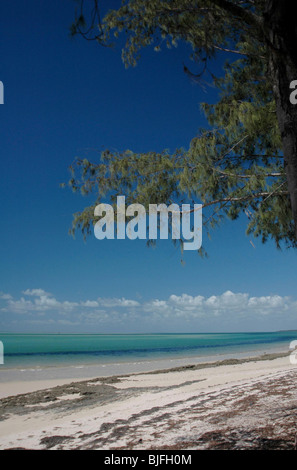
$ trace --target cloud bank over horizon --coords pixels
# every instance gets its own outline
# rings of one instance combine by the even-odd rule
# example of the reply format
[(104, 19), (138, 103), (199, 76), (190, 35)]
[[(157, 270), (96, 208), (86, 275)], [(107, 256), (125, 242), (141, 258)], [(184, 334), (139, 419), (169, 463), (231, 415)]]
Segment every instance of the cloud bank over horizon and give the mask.
[(201, 295), (193, 296), (185, 293), (180, 295), (172, 294), (166, 299), (139, 300), (122, 298), (108, 298), (100, 297), (78, 301), (56, 299), (54, 295), (40, 288), (22, 290), (20, 298), (14, 298), (11, 294), (0, 292), (0, 306), (1, 330), (6, 331), (9, 324), (9, 331), (16, 332), (28, 331), (57, 332), (106, 332), (110, 333), (159, 332), (240, 331), (260, 331), (276, 329), (294, 329), (296, 324), (297, 310), (297, 300), (287, 296), (273, 295), (256, 297), (246, 293), (235, 293), (229, 290), (219, 295), (212, 295), (208, 297)]

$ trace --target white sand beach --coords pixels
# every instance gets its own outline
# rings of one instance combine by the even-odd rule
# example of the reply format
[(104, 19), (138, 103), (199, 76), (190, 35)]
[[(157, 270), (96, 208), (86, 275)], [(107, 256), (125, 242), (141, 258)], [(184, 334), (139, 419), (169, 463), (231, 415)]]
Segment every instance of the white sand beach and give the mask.
[(297, 367), (290, 363), (289, 356), (271, 359), (228, 361), (217, 364), (196, 365), (163, 371), (98, 378), (81, 381), (54, 381), (35, 383), (14, 383), (1, 385), (2, 398), (0, 402), (1, 417), (0, 426), (0, 449), (18, 448), (23, 449), (130, 449), (134, 450), (151, 449), (244, 449), (248, 448), (267, 449), (292, 449), (296, 447), (295, 439), (297, 431)]

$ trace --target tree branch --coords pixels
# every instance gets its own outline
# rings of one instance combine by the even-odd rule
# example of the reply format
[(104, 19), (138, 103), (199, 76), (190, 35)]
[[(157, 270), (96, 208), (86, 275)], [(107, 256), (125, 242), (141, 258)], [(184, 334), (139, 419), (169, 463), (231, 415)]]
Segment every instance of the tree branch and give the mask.
[(256, 27), (259, 31), (262, 30), (264, 24), (263, 20), (252, 12), (242, 7), (227, 0), (212, 0), (212, 2), (222, 9), (236, 17), (241, 20), (245, 23), (250, 26)]
[[(239, 202), (244, 201), (250, 199), (255, 199), (257, 198), (266, 196), (267, 198), (271, 196), (289, 195), (289, 191), (282, 191), (278, 192), (262, 192), (240, 197), (231, 197), (218, 199), (207, 203), (202, 204), (202, 209), (203, 209), (212, 205), (223, 203), (234, 202)], [(191, 213), (198, 209), (192, 209), (188, 212)]]

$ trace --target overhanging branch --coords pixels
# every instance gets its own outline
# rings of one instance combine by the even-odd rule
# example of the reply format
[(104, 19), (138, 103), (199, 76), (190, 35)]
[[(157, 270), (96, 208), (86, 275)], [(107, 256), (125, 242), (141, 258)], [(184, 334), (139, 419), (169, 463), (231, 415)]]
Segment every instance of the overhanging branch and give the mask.
[(237, 18), (242, 20), (246, 24), (255, 28), (262, 31), (263, 25), (263, 19), (258, 16), (253, 13), (253, 12), (227, 0), (212, 0), (212, 2), (225, 11), (231, 14)]

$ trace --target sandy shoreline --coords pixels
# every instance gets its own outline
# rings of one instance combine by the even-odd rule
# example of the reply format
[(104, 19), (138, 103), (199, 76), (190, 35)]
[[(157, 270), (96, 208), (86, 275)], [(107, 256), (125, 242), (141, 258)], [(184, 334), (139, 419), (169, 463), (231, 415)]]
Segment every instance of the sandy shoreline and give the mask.
[(224, 364), (242, 363), (246, 361), (263, 359), (267, 360), (288, 355), (288, 349), (284, 347), (276, 349), (274, 348), (264, 351), (258, 350), (234, 354), (235, 353), (205, 356), (176, 358), (172, 359), (159, 359), (139, 361), (114, 363), (85, 364), (80, 366), (75, 365), (56, 365), (48, 367), (39, 367), (41, 366), (30, 367), (6, 368), (0, 369), (0, 399), (15, 395), (28, 393), (61, 385), (88, 380), (100, 377), (106, 377), (130, 375), (146, 373), (157, 373), (161, 370), (171, 371), (176, 370), (182, 370), (192, 368), (203, 368), (207, 365), (214, 367)]
[(0, 449), (19, 448), (36, 449), (147, 449), (270, 448), (294, 448), (297, 429), (297, 367), (290, 364), (288, 354), (277, 357), (271, 355), (264, 358), (222, 361), (218, 363), (185, 366), (163, 371), (107, 377), (68, 383), (42, 384), (48, 388), (28, 393), (7, 397), (0, 400)]

